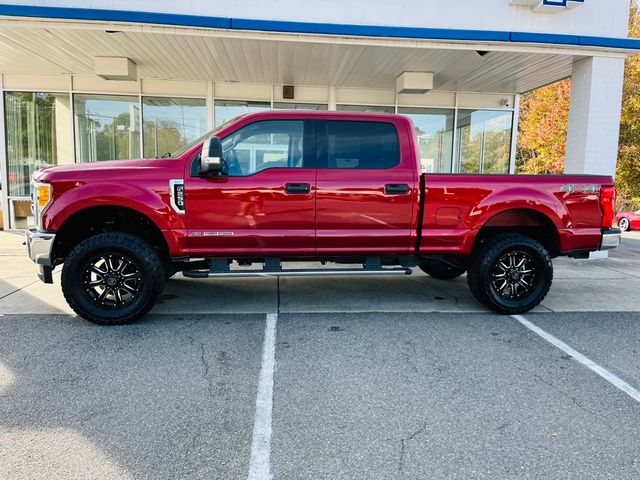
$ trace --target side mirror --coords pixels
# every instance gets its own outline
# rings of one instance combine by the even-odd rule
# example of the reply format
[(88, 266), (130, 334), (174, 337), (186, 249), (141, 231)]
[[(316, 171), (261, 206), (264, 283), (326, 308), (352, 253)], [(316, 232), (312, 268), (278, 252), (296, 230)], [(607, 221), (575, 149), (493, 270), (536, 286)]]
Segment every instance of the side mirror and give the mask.
[(221, 140), (217, 136), (213, 136), (204, 142), (200, 160), (200, 175), (204, 176), (216, 175), (223, 171), (223, 157)]

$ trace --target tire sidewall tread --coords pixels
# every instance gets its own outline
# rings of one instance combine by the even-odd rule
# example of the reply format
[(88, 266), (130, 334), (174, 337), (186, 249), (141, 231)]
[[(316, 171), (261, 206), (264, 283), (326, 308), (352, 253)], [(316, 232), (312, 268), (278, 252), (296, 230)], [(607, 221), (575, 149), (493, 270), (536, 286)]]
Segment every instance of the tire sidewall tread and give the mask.
[[(155, 304), (165, 285), (165, 272), (163, 264), (153, 247), (142, 239), (132, 234), (123, 232), (108, 232), (95, 235), (76, 245), (66, 257), (63, 267), (61, 281), (63, 294), (70, 307), (81, 317), (91, 322), (103, 325), (120, 325), (134, 322), (146, 314)], [(84, 294), (77, 291), (85, 258), (110, 249), (129, 255), (135, 258), (143, 274), (142, 281), (151, 281), (152, 285), (146, 285), (143, 299), (136, 309), (127, 312), (121, 316), (113, 315), (113, 310), (107, 315), (100, 315), (99, 307), (91, 305), (79, 296)]]
[[(510, 315), (525, 313), (539, 305), (545, 298), (551, 286), (553, 278), (553, 265), (549, 253), (541, 243), (534, 239), (525, 235), (513, 233), (506, 233), (497, 235), (487, 240), (473, 255), (468, 270), (468, 286), (474, 296), (479, 302), (498, 313)], [(531, 301), (519, 307), (506, 306), (495, 301), (490, 292), (491, 285), (490, 280), (491, 270), (496, 260), (507, 250), (515, 247), (520, 247), (538, 256), (541, 263), (541, 268), (544, 268), (545, 282), (540, 293)]]

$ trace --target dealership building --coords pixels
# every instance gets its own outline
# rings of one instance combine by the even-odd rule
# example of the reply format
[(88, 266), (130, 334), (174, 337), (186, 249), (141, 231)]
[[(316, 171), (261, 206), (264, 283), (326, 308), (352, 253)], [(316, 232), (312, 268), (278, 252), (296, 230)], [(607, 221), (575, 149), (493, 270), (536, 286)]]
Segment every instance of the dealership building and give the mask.
[[(565, 171), (569, 173), (613, 174), (615, 170), (625, 58), (640, 49), (640, 41), (627, 38), (629, 0), (305, 0), (237, 1), (100, 0), (16, 1), (0, 5), (0, 163), (4, 228), (24, 228), (30, 221), (30, 178), (37, 169), (50, 165), (161, 156), (179, 148), (241, 113), (277, 109), (347, 110), (397, 113), (410, 116), (415, 124), (424, 171), (436, 173), (514, 173), (520, 94), (571, 76), (572, 86)], [(254, 145), (254, 149), (268, 150), (270, 145)]]

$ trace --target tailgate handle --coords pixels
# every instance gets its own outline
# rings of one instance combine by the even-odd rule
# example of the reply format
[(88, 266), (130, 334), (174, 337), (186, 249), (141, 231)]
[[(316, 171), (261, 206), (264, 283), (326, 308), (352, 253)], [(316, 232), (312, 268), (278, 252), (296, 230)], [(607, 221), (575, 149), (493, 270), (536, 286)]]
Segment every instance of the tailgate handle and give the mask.
[(390, 195), (401, 195), (408, 194), (410, 189), (409, 190), (409, 185), (405, 184), (386, 184), (385, 187), (385, 194)]
[(287, 183), (285, 186), (285, 193), (290, 194), (309, 194), (311, 189), (309, 183)]

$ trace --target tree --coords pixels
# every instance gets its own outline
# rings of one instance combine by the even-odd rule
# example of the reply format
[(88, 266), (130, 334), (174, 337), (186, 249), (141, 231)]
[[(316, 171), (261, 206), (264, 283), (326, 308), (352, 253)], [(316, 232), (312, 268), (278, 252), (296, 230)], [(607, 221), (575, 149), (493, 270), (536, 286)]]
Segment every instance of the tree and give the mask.
[[(530, 92), (522, 96), (516, 163), (516, 173), (545, 174), (543, 173), (563, 173), (571, 87), (570, 78)], [(625, 67), (622, 112), (616, 178), (620, 200), (619, 207), (624, 204), (627, 208), (640, 207), (640, 54), (626, 59)], [(636, 0), (631, 5), (628, 36), (640, 38), (640, 11)]]
[[(625, 79), (623, 91), (623, 100), (616, 181), (622, 202), (628, 203), (630, 207), (640, 207), (640, 56), (636, 55), (626, 59), (625, 70)], [(640, 37), (640, 13), (635, 0), (631, 7), (629, 27), (629, 37)]]
[(521, 110), (519, 123), (518, 142), (516, 157), (516, 173), (535, 174), (559, 174), (563, 172), (564, 168), (565, 151), (571, 86), (570, 80), (566, 79), (525, 94), (521, 99)]

